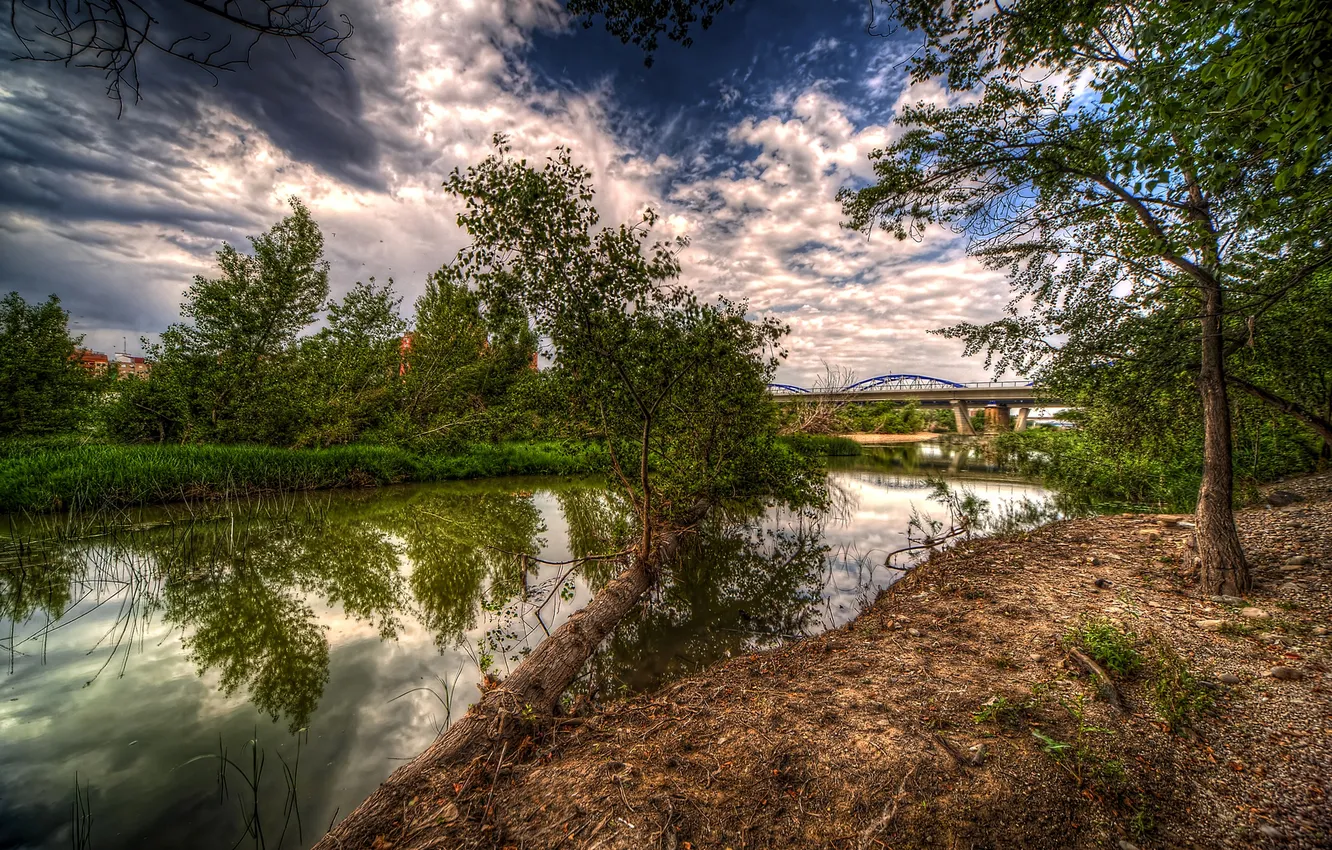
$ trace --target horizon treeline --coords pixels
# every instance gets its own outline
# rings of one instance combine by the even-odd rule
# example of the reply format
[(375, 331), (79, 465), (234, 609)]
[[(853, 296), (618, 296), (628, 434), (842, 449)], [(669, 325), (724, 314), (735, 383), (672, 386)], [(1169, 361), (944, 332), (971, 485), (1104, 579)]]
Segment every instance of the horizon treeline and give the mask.
[(291, 198), (290, 213), (264, 234), (250, 238), (251, 254), (225, 244), (217, 253), (217, 276), (197, 276), (183, 297), (179, 321), (165, 329), (157, 343), (141, 340), (152, 367), (147, 376), (117, 380), (113, 370), (104, 375), (89, 374), (76, 357), (83, 339), (69, 334), (67, 315), (55, 295), (34, 306), (12, 292), (0, 304), (0, 436), (39, 436), (79, 430), (129, 442), (246, 443), (291, 447), (325, 447), (356, 442), (410, 445), (455, 446), (480, 440), (548, 437), (568, 432), (558, 414), (557, 375), (536, 371), (537, 338), (522, 315), (490, 305), (442, 269), (432, 274), (409, 322), (392, 282), (359, 281), (340, 299), (332, 300), (322, 231), (300, 199)]

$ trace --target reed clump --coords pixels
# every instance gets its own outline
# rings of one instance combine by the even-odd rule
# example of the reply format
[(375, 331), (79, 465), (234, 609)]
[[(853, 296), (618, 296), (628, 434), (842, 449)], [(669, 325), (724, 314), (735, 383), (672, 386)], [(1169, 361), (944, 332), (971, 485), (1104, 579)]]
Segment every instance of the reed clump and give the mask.
[(162, 503), (187, 499), (227, 498), (268, 493), (531, 474), (571, 475), (603, 472), (608, 466), (604, 447), (592, 442), (478, 443), (449, 454), (420, 453), (394, 446), (357, 444), (319, 449), (289, 449), (249, 445), (130, 445), (47, 441), (0, 445), (0, 513), (82, 510)]

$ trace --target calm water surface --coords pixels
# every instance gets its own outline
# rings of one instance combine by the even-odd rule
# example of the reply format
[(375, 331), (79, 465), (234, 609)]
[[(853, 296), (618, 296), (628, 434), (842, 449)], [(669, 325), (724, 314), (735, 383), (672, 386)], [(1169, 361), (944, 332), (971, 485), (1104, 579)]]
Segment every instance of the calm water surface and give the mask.
[[(0, 549), (0, 848), (306, 847), (475, 700), (483, 663), (504, 673), (609, 579), (610, 566), (592, 561), (584, 568), (540, 565), (523, 555), (558, 562), (620, 548), (629, 528), (624, 507), (595, 481), (516, 478), (307, 495), (256, 502), (136, 511), (120, 516), (5, 521)], [(941, 508), (927, 500), (926, 474), (942, 475), (1000, 508), (1047, 496), (980, 455), (929, 443), (878, 449), (831, 462), (832, 507), (816, 515), (777, 508), (715, 517), (642, 613), (623, 625), (578, 686), (606, 695), (646, 688), (728, 656), (842, 624), (902, 573), (883, 564), (885, 554), (904, 545), (912, 510), (943, 519)]]

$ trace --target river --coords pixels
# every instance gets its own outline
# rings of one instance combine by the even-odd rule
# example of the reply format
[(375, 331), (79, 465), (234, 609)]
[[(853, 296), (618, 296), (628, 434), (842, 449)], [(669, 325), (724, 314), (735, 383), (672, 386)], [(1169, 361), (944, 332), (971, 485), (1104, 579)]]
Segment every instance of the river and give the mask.
[[(113, 516), (5, 519), (0, 552), (0, 848), (306, 847), (475, 701), (484, 668), (501, 676), (607, 581), (610, 565), (594, 560), (577, 570), (555, 563), (620, 548), (630, 529), (623, 506), (596, 481), (544, 478), (507, 479), (303, 494), (237, 503), (142, 509)], [(722, 511), (709, 522), (647, 606), (618, 629), (575, 688), (600, 700), (658, 685), (723, 658), (843, 624), (902, 573), (906, 555), (885, 566), (886, 554), (906, 545), (909, 521), (945, 520), (942, 507), (928, 500), (927, 473), (989, 501), (994, 515), (1019, 515), (1048, 495), (971, 450), (926, 443), (869, 449), (859, 457), (830, 459), (828, 510)]]

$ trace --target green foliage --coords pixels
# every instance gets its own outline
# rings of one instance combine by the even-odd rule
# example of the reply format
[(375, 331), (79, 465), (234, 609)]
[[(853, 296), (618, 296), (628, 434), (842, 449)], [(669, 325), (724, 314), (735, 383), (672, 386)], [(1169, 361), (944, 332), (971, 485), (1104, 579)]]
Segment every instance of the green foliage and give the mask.
[(1150, 670), (1153, 702), (1162, 719), (1175, 731), (1191, 726), (1195, 718), (1213, 707), (1214, 701), (1210, 693), (1191, 672), (1184, 661), (1175, 650), (1161, 639), (1152, 641), (1150, 656)]
[[(1040, 476), (1047, 485), (1058, 490), (1069, 507), (1103, 511), (1124, 509), (1190, 512), (1195, 508), (1202, 474), (1203, 432), (1197, 397), (1187, 376), (1144, 390), (1140, 376), (1125, 366), (1103, 368), (1082, 391), (1071, 391), (1069, 398), (1083, 406), (1062, 415), (1078, 424), (1074, 430), (1037, 429), (999, 436), (999, 450), (1016, 458), (1023, 473)], [(1314, 470), (1319, 463), (1318, 440), (1297, 423), (1252, 399), (1234, 398), (1234, 475), (1243, 482), (1257, 483)]]
[[(636, 505), (647, 546), (653, 524), (687, 518), (702, 504), (787, 487), (800, 468), (796, 455), (775, 450), (775, 412), (766, 390), (776, 364), (776, 342), (786, 329), (772, 321), (749, 322), (744, 306), (723, 301), (705, 306), (687, 289), (669, 284), (680, 271), (674, 251), (684, 243), (645, 245), (657, 215), (649, 211), (635, 224), (601, 228), (587, 169), (574, 164), (569, 150), (561, 149), (539, 169), (509, 156), (506, 139), (496, 136), (497, 152), (481, 163), (453, 174), (446, 187), (465, 203), (458, 220), (474, 240), (445, 272), (488, 303), (524, 316), (549, 343), (573, 412), (605, 440), (617, 479)], [(813, 476), (805, 472), (804, 482), (814, 487)]]
[(15, 291), (0, 299), (0, 437), (38, 434), (72, 430), (83, 418), (83, 408), (90, 401), (93, 384), (74, 357), (81, 339), (70, 338), (67, 329), (67, 315), (54, 295), (41, 304), (30, 305)]
[(1135, 647), (1136, 639), (1132, 633), (1127, 632), (1105, 617), (1085, 616), (1067, 629), (1063, 639), (1066, 645), (1077, 646), (1110, 673), (1120, 676), (1131, 675), (1142, 666), (1142, 657)]
[(1297, 287), (1268, 310), (1264, 316), (1248, 321), (1238, 335), (1242, 342), (1231, 356), (1233, 381), (1240, 390), (1312, 428), (1323, 438), (1323, 457), (1332, 456), (1332, 320), (1332, 273), (1324, 272), (1311, 277), (1306, 285)]
[(393, 446), (351, 445), (323, 449), (291, 450), (259, 446), (169, 445), (41, 444), (13, 442), (0, 445), (0, 513), (133, 505), (335, 487), (384, 485), (412, 481), (435, 481), (519, 474), (578, 474), (608, 471), (605, 449), (594, 443), (475, 444), (456, 454), (421, 454)]
[(844, 437), (814, 434), (790, 434), (781, 436), (779, 443), (802, 455), (832, 457), (848, 457), (862, 454), (862, 447), (854, 440)]
[(394, 296), (391, 280), (380, 288), (372, 277), (368, 283), (358, 282), (341, 302), (329, 305), (327, 328), (301, 341), (296, 355), (306, 384), (301, 395), (309, 401), (309, 419), (297, 440), (299, 444), (326, 446), (352, 442), (387, 419), (396, 406), (402, 383), (397, 378), (401, 340), (408, 324), (397, 313), (401, 299)]

